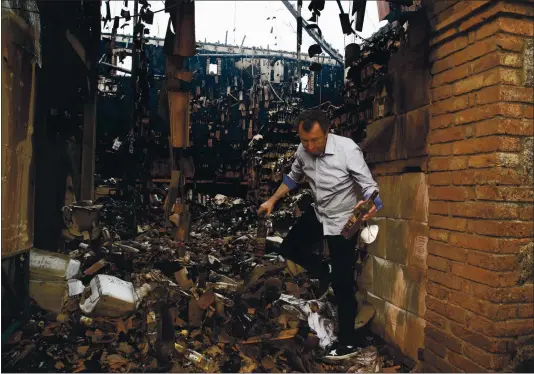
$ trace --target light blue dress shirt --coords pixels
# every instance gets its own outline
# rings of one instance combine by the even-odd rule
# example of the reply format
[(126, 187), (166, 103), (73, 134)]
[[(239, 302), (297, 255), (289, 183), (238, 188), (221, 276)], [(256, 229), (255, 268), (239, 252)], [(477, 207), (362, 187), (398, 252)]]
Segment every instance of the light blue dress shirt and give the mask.
[[(328, 134), (327, 142), (324, 154), (320, 156), (315, 156), (306, 152), (301, 143), (297, 149), (291, 172), (283, 177), (283, 182), (292, 190), (298, 187), (298, 183), (309, 182), (315, 201), (313, 205), (318, 220), (323, 224), (323, 235), (340, 235), (345, 224), (352, 214), (354, 206), (358, 201), (358, 186), (365, 200), (378, 188), (364, 159), (362, 151), (356, 143), (351, 139), (333, 134)], [(379, 196), (375, 200), (375, 204), (378, 210), (382, 208), (382, 202)]]

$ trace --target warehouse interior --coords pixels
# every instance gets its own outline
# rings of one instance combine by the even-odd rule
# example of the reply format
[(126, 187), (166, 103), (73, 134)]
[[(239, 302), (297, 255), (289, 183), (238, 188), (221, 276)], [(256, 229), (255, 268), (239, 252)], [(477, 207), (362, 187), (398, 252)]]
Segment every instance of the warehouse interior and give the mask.
[[(123, 0), (2, 0), (2, 372), (388, 372), (532, 372), (534, 368), (534, 101), (534, 10), (523, 1), (331, 0), (261, 1)], [(311, 215), (321, 216), (321, 175), (301, 182), (276, 202), (270, 215), (262, 215), (262, 209), (289, 182), (307, 149), (302, 113), (312, 113), (328, 122), (326, 147), (312, 162), (329, 155), (331, 139), (344, 139), (356, 148), (378, 191), (372, 198), (356, 177), (353, 219), (357, 228), (352, 235), (350, 284), (357, 306), (354, 327), (355, 345), (349, 356), (331, 357), (343, 333), (339, 285), (325, 282), (311, 270), (281, 254), (293, 229)], [(332, 244), (326, 231), (319, 242), (301, 249), (332, 267)], [(359, 217), (356, 204), (365, 203), (371, 215), (370, 220)]]

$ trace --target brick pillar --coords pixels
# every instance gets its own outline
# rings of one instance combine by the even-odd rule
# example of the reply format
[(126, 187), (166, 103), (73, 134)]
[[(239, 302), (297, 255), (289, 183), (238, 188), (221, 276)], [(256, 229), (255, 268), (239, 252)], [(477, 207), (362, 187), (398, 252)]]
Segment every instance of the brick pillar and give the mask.
[(534, 233), (532, 201), (534, 201), (532, 163), (533, 131), (532, 46), (534, 9), (531, 3), (480, 1), (425, 1), (432, 31), (429, 57), (432, 75), (429, 134), (429, 232), (426, 295), (424, 367), (426, 371), (468, 372), (501, 371), (518, 363), (534, 351), (534, 290), (528, 264), (521, 252), (531, 251)]

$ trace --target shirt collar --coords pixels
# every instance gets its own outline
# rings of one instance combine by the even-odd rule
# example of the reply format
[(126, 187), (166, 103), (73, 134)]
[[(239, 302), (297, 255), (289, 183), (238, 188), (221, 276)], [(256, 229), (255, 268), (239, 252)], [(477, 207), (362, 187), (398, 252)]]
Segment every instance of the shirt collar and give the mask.
[(333, 155), (335, 150), (335, 142), (333, 134), (331, 134), (329, 133), (327, 137), (327, 141), (324, 153), (326, 155)]

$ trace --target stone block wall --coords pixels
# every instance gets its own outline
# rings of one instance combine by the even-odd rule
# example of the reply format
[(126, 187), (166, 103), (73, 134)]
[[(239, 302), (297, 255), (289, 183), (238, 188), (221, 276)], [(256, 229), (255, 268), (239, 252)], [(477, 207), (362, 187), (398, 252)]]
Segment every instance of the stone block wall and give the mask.
[(500, 371), (511, 368), (526, 356), (534, 343), (534, 289), (531, 281), (521, 276), (523, 252), (532, 250), (534, 227), (532, 155), (533, 137), (532, 40), (534, 33), (534, 8), (531, 3), (503, 1), (426, 1), (425, 5), (431, 26), (430, 59), (432, 77), (428, 147), (430, 157), (428, 164), (428, 244), (424, 346), (424, 371), (467, 372)]
[(368, 124), (366, 140), (361, 144), (372, 172), (380, 188), (380, 194), (385, 206), (379, 213), (375, 221), (379, 226), (378, 240), (368, 247), (368, 255), (363, 264), (363, 272), (359, 279), (360, 297), (365, 299), (375, 307), (376, 315), (372, 323), (372, 329), (413, 361), (417, 361), (424, 343), (427, 257), (428, 227), (428, 179), (426, 173), (428, 162), (428, 128), (430, 116), (430, 70), (428, 64), (428, 21), (422, 12), (419, 17), (410, 22), (406, 37), (398, 51), (391, 56), (388, 65), (388, 72), (392, 85), (392, 115)]

